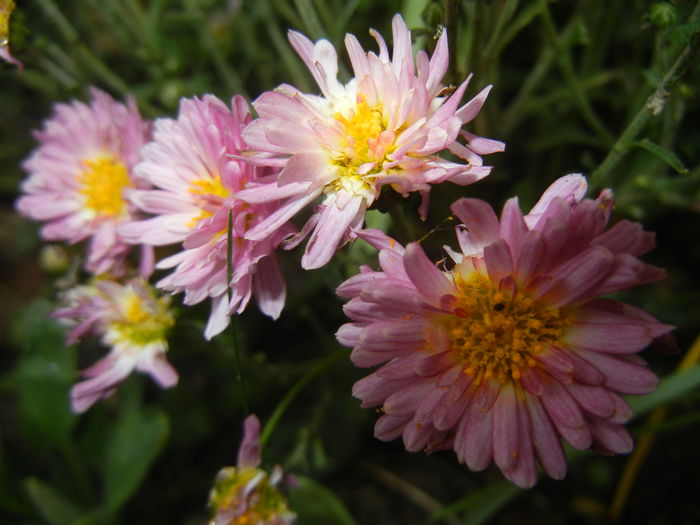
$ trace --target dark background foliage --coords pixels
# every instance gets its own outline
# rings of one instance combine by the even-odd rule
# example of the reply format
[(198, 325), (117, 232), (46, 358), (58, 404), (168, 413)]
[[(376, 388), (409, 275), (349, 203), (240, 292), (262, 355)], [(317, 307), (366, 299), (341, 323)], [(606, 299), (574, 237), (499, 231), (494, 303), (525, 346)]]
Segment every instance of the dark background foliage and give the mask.
[[(282, 0), (28, 0), (20, 3), (12, 19), (11, 47), (26, 69), (0, 64), (0, 262), (1, 362), (0, 397), (0, 522), (16, 524), (205, 523), (207, 493), (217, 469), (234, 463), (245, 412), (232, 346), (240, 347), (246, 402), (265, 422), (291, 387), (319, 362), (328, 364), (289, 405), (265, 449), (265, 465), (281, 464), (303, 480), (291, 499), (304, 524), (531, 523), (599, 524), (613, 522), (681, 525), (700, 522), (700, 490), (697, 483), (700, 374), (694, 365), (685, 375), (674, 372), (697, 335), (700, 298), (696, 275), (700, 266), (699, 67), (694, 59), (680, 72), (658, 116), (644, 106), (686, 48), (697, 52), (700, 26), (697, 2), (464, 0), (460, 1)], [(233, 328), (207, 345), (201, 335), (208, 308), (180, 308), (168, 356), (182, 376), (178, 387), (163, 392), (139, 374), (127, 380), (117, 395), (78, 418), (68, 410), (67, 392), (80, 370), (104, 351), (95, 342), (65, 348), (63, 330), (47, 317), (59, 290), (76, 281), (80, 247), (46, 249), (37, 236), (37, 226), (16, 215), (12, 207), (23, 175), (20, 164), (35, 145), (30, 131), (39, 127), (57, 101), (86, 98), (88, 86), (95, 85), (121, 98), (133, 92), (145, 117), (175, 116), (179, 97), (213, 93), (225, 100), (238, 92), (250, 99), (284, 81), (314, 92), (312, 79), (285, 39), (288, 27), (333, 42), (350, 70), (341, 45), (344, 33), (353, 32), (367, 48), (375, 48), (367, 29), (372, 26), (389, 39), (391, 16), (402, 11), (419, 45), (431, 48), (440, 23), (449, 31), (452, 60), (448, 81), (456, 84), (473, 71), (468, 97), (490, 83), (495, 87), (471, 131), (508, 143), (507, 152), (487, 158), (496, 168), (486, 180), (467, 188), (446, 184), (432, 190), (430, 217), (424, 224), (416, 218), (416, 200), (384, 200), (368, 220), (387, 227), (402, 243), (425, 236), (425, 246), (439, 259), (443, 243), (453, 243), (448, 204), (464, 195), (484, 197), (498, 209), (513, 194), (526, 210), (545, 187), (562, 174), (579, 171), (591, 177), (592, 193), (611, 186), (618, 199), (614, 217), (638, 220), (657, 234), (658, 248), (645, 259), (668, 270), (665, 282), (624, 294), (623, 298), (676, 326), (677, 354), (673, 344), (658, 345), (643, 353), (664, 380), (658, 393), (636, 403), (639, 415), (629, 426), (637, 438), (656, 437), (651, 450), (629, 482), (621, 476), (631, 457), (603, 457), (588, 453), (573, 454), (565, 481), (544, 480), (527, 492), (513, 487), (494, 469), (472, 474), (449, 453), (409, 454), (399, 442), (382, 443), (372, 438), (373, 411), (361, 409), (350, 395), (351, 384), (366, 372), (352, 367), (332, 335), (344, 319), (334, 288), (363, 262), (375, 263), (373, 252), (359, 243), (339, 252), (330, 266), (310, 273), (299, 269), (299, 252), (284, 254), (282, 263), (290, 286), (284, 316), (275, 324), (252, 308), (236, 320)], [(623, 486), (632, 489), (623, 508), (611, 515), (611, 502)], [(641, 115), (645, 121), (630, 135), (630, 123)]]

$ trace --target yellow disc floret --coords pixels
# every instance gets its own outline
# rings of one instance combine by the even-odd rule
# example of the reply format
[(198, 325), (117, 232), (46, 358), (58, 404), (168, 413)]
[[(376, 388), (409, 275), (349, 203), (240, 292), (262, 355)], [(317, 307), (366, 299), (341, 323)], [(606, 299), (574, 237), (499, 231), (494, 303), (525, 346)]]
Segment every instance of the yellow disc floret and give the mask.
[(502, 384), (519, 381), (524, 367), (534, 367), (537, 363), (534, 356), (546, 350), (549, 346), (560, 340), (564, 329), (571, 321), (565, 310), (550, 307), (520, 292), (513, 294), (498, 290), (487, 276), (479, 272), (474, 272), (465, 276), (456, 270), (453, 274), (457, 290), (457, 301), (453, 315), (446, 317), (445, 326), (454, 356), (462, 366), (465, 373), (473, 376), (476, 384), (492, 378)]
[[(359, 94), (357, 103), (351, 115), (347, 118), (340, 113), (335, 113), (334, 118), (344, 126), (344, 136), (346, 143), (346, 163), (357, 167), (367, 162), (380, 161), (384, 155), (384, 151), (378, 151), (379, 138), (381, 133), (386, 129), (382, 113), (381, 106), (369, 106), (364, 96)], [(377, 158), (379, 153), (381, 157)]]
[(9, 19), (11, 14), (15, 7), (13, 0), (0, 0), (0, 46), (4, 46), (8, 44), (9, 38)]
[(110, 217), (119, 217), (127, 212), (127, 204), (123, 195), (123, 190), (131, 184), (126, 165), (110, 156), (105, 156), (82, 161), (86, 169), (78, 174), (77, 179), (81, 187), (79, 193), (85, 198), (85, 207), (97, 216)]
[[(230, 516), (227, 525), (254, 525), (270, 521), (277, 517), (290, 514), (285, 498), (270, 482), (267, 473), (260, 469), (249, 467), (242, 468), (226, 467), (220, 471), (209, 496), (209, 504), (214, 514)], [(246, 486), (251, 483), (255, 485), (246, 490)], [(210, 523), (214, 523), (213, 519)]]
[(188, 191), (195, 197), (195, 203), (202, 211), (187, 225), (193, 227), (201, 220), (210, 216), (221, 207), (221, 201), (229, 196), (231, 192), (224, 186), (219, 175), (216, 176), (193, 180)]
[(127, 288), (123, 296), (119, 298), (117, 302), (119, 309), (120, 317), (108, 325), (110, 332), (114, 334), (117, 341), (140, 347), (147, 345), (164, 341), (168, 330), (173, 326), (174, 320), (169, 308), (169, 297), (158, 298), (150, 292), (145, 297), (132, 288)]

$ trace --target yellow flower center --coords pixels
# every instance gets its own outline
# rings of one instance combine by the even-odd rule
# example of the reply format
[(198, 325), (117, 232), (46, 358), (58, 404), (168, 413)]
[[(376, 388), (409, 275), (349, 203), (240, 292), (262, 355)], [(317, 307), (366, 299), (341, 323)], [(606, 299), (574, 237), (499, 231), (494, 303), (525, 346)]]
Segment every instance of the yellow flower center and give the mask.
[[(247, 497), (247, 504), (243, 505), (244, 509), (242, 513), (235, 513), (226, 525), (253, 525), (270, 521), (279, 516), (290, 514), (286, 501), (282, 495), (269, 481), (266, 473)], [(248, 483), (263, 471), (259, 469), (250, 467), (241, 468), (227, 467), (219, 472), (214, 486), (211, 491), (209, 505), (214, 513), (223, 512), (241, 507), (241, 498)], [(211, 519), (210, 524), (215, 522)]]
[(144, 298), (133, 289), (129, 289), (125, 296), (119, 299), (121, 319), (110, 324), (110, 328), (120, 335), (117, 336), (121, 341), (142, 346), (165, 339), (167, 331), (174, 325), (174, 319), (169, 310), (169, 297), (158, 298), (154, 295)]
[(110, 156), (106, 156), (83, 161), (86, 170), (78, 174), (77, 179), (82, 188), (78, 191), (85, 199), (85, 207), (99, 216), (117, 217), (122, 215), (126, 212), (127, 204), (123, 196), (123, 190), (132, 184), (126, 167), (122, 162), (116, 160)]
[(193, 227), (202, 219), (212, 216), (221, 206), (221, 201), (230, 195), (230, 191), (222, 184), (221, 177), (217, 175), (210, 178), (197, 179), (191, 182), (191, 186), (188, 191), (195, 196), (195, 203), (201, 210), (200, 214), (195, 217), (188, 223), (188, 227)]
[(8, 44), (9, 38), (9, 19), (11, 14), (15, 7), (13, 0), (0, 0), (0, 46), (4, 46)]
[(514, 295), (497, 290), (488, 277), (476, 271), (465, 278), (458, 270), (452, 274), (458, 291), (455, 314), (446, 318), (446, 329), (454, 355), (466, 373), (473, 376), (477, 385), (486, 380), (493, 378), (502, 384), (518, 381), (525, 367), (534, 367), (537, 363), (534, 356), (544, 351), (560, 339), (564, 328), (571, 323), (571, 319), (565, 310), (549, 307), (519, 292)]
[(335, 113), (334, 118), (344, 126), (345, 130), (344, 136), (346, 144), (346, 164), (357, 167), (367, 162), (380, 161), (384, 156), (383, 151), (378, 151), (378, 142), (380, 134), (386, 129), (382, 113), (381, 106), (368, 106), (364, 95), (358, 95), (358, 102), (351, 115), (348, 119), (340, 113)]
[[(377, 174), (384, 171), (383, 165), (387, 157), (395, 148), (395, 133), (387, 130), (387, 122), (383, 114), (381, 105), (370, 106), (363, 94), (358, 94), (356, 106), (351, 110), (343, 113), (338, 112), (333, 115), (334, 119), (343, 126), (343, 140), (340, 146), (340, 151), (333, 153), (332, 163), (336, 166), (338, 177), (326, 187), (326, 192), (335, 192), (341, 189), (348, 190), (355, 194), (363, 194), (373, 199), (376, 193), (373, 184)], [(375, 166), (363, 167), (363, 173), (357, 172), (360, 167), (371, 163)]]

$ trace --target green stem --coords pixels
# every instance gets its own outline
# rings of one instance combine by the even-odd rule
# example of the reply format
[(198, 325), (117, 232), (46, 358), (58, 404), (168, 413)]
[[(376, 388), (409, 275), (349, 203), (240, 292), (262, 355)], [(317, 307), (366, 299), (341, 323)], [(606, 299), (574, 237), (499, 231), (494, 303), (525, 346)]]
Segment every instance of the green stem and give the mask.
[(326, 37), (327, 33), (324, 28), (314, 6), (310, 0), (294, 0), (294, 3), (300, 16), (306, 27), (307, 35), (311, 37), (311, 39), (315, 41)]
[(79, 38), (77, 31), (73, 27), (61, 11), (52, 0), (38, 0), (38, 2), (50, 21), (51, 20), (55, 24), (65, 40), (71, 44), (78, 42)]
[[(237, 316), (233, 315), (231, 319), (231, 325), (235, 372), (235, 378), (239, 386), (241, 400), (246, 414), (250, 413), (246, 389), (243, 377), (240, 356), (240, 347), (238, 337), (237, 320)], [(233, 211), (229, 209), (227, 221), (227, 250), (226, 265), (227, 293), (227, 301), (230, 306), (232, 295), (231, 284), (233, 272)]]
[[(606, 183), (612, 171), (627, 152), (631, 144), (639, 134), (647, 122), (650, 116), (660, 114), (672, 90), (680, 79), (688, 70), (693, 63), (700, 50), (700, 31), (696, 31), (690, 38), (688, 43), (653, 93), (647, 98), (646, 102), (640, 109), (614, 144), (611, 150), (597, 169), (593, 171), (589, 179), (590, 188), (597, 188), (602, 186)], [(699, 11), (700, 3), (699, 2), (690, 19), (697, 18)]]
[(242, 80), (235, 70), (230, 66), (230, 62), (223, 54), (220, 47), (215, 40), (208, 26), (204, 17), (199, 17), (198, 25), (200, 29), (200, 38), (206, 49), (210, 55), (215, 67), (223, 79), (229, 92), (241, 94), (245, 99), (250, 99), (249, 94), (244, 89)]
[[(555, 49), (551, 46), (547, 46), (543, 51), (518, 91), (512, 102), (506, 110), (502, 131), (507, 136), (517, 125), (522, 118), (527, 106), (532, 99), (532, 94), (540, 84), (551, 67), (556, 55)], [(575, 25), (572, 20), (562, 31), (559, 39), (564, 42), (568, 42), (574, 31)]]
[(613, 137), (602, 122), (595, 113), (585, 93), (581, 88), (580, 82), (576, 76), (568, 46), (564, 45), (557, 32), (548, 5), (547, 0), (541, 0), (540, 4), (542, 9), (541, 14), (545, 29), (556, 50), (559, 63), (563, 75), (570, 88), (579, 108), (581, 115), (591, 128), (608, 143), (612, 143)]
[(242, 403), (246, 415), (250, 414), (250, 407), (248, 402), (248, 398), (242, 371), (240, 356), (240, 347), (238, 335), (237, 316), (233, 315), (231, 321), (233, 347), (235, 374), (235, 378), (238, 384)]
[(345, 350), (338, 350), (325, 357), (312, 368), (292, 386), (281, 400), (264, 426), (260, 439), (261, 447), (264, 447), (271, 436), (277, 424), (291, 403), (295, 398), (304, 388), (310, 382), (328, 367), (343, 357), (347, 357), (349, 351)]

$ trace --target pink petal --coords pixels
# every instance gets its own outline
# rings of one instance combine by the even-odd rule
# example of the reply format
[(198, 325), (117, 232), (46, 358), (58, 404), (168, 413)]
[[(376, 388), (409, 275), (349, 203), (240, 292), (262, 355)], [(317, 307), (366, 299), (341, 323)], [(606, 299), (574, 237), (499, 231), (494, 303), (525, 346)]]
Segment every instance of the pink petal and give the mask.
[(364, 216), (365, 205), (363, 196), (354, 196), (343, 209), (339, 209), (334, 202), (329, 203), (322, 213), (318, 224), (306, 246), (302, 261), (302, 267), (307, 270), (319, 268), (327, 263), (338, 248), (348, 232), (349, 226), (356, 220), (357, 216)]
[(427, 301), (433, 304), (440, 304), (442, 296), (451, 294), (455, 291), (454, 286), (447, 276), (436, 267), (427, 257), (419, 243), (410, 243), (406, 248), (404, 259), (404, 266), (407, 274), (418, 291), (423, 297)]
[(517, 400), (515, 390), (510, 386), (505, 386), (501, 391), (492, 409), (493, 417), (493, 457), (496, 464), (501, 470), (509, 470), (514, 468), (517, 464), (520, 447), (519, 440), (519, 432)]

